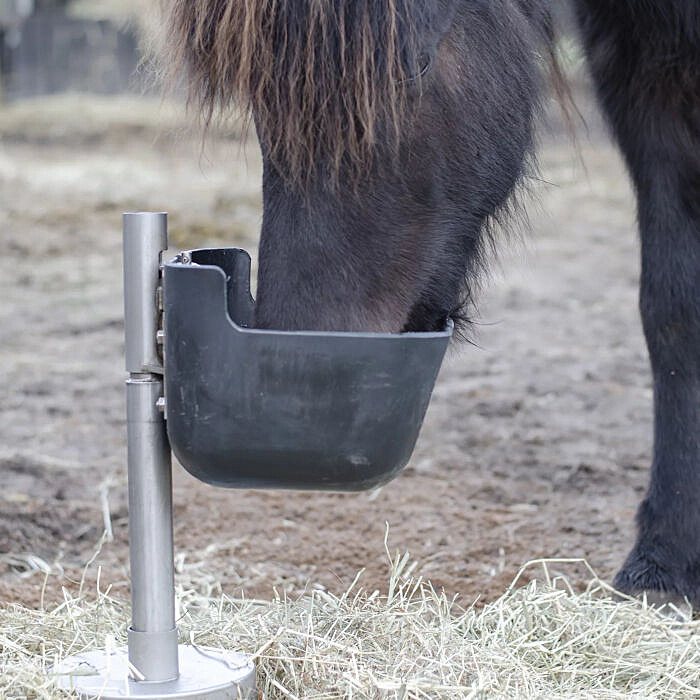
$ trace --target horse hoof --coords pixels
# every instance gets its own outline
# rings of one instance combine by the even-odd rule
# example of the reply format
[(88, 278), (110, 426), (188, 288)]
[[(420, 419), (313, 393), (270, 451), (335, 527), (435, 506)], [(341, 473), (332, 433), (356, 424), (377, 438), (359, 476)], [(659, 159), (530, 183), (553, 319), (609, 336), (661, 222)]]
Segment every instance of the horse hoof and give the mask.
[(643, 602), (645, 599), (647, 604), (653, 606), (660, 612), (667, 616), (682, 622), (690, 621), (693, 616), (693, 607), (687, 597), (660, 591), (645, 591), (637, 595)]
[(636, 592), (633, 594), (614, 594), (613, 597), (617, 602), (630, 602), (631, 598), (640, 606), (649, 606), (654, 608), (658, 612), (664, 616), (675, 621), (682, 623), (690, 622), (693, 618), (693, 607), (687, 598), (659, 591), (644, 590)]
[[(685, 580), (679, 580), (649, 557), (641, 556), (633, 552), (628, 558), (622, 569), (617, 575), (613, 583), (615, 589), (625, 596), (632, 597), (655, 608), (664, 614), (683, 622), (692, 619), (694, 609), (699, 609), (700, 598), (697, 594), (698, 587), (691, 585)], [(629, 599), (619, 595), (620, 600)]]

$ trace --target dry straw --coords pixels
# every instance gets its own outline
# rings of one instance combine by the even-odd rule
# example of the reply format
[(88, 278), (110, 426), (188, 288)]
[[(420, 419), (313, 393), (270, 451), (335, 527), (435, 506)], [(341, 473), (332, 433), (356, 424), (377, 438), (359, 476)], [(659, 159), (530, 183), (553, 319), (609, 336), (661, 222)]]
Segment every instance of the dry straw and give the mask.
[[(258, 668), (258, 684), (264, 698), (481, 698), (490, 697), (559, 698), (700, 697), (700, 654), (697, 622), (671, 617), (637, 602), (615, 602), (609, 597), (610, 589), (590, 569), (590, 584), (582, 594), (574, 592), (563, 577), (551, 576), (550, 571), (582, 560), (554, 560), (530, 562), (502, 597), (480, 609), (462, 609), (444, 593), (409, 575), (408, 556), (393, 558), (388, 595), (362, 591), (358, 579), (341, 597), (315, 590), (294, 601), (278, 597), (271, 601), (231, 600), (225, 596), (213, 599), (179, 585), (180, 628), (183, 640), (196, 644), (238, 649), (254, 654)], [(94, 594), (69, 596), (55, 610), (37, 611), (10, 604), (0, 608), (0, 698), (52, 698), (65, 696), (54, 689), (49, 668), (64, 656), (87, 649), (123, 644), (128, 606), (98, 588)], [(543, 577), (520, 586), (536, 565), (542, 567)]]

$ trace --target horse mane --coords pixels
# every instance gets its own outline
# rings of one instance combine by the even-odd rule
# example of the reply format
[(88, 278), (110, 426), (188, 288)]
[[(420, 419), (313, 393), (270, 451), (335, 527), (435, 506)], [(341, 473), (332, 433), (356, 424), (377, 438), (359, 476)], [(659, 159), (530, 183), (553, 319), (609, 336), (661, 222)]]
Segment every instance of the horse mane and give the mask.
[(214, 118), (240, 109), (245, 118), (253, 117), (264, 153), (289, 183), (306, 186), (319, 167), (337, 184), (339, 173), (359, 176), (370, 167), (377, 145), (397, 151), (408, 110), (408, 94), (419, 79), (421, 57), (418, 39), (425, 0), (161, 0), (166, 14), (165, 71), (178, 81), (184, 73), (190, 103), (195, 105), (208, 126)]

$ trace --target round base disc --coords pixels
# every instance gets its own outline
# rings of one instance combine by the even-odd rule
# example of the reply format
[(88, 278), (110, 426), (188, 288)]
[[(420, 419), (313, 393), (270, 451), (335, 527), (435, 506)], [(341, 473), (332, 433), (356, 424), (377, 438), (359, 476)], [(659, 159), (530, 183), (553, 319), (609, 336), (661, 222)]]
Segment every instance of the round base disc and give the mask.
[(177, 680), (163, 683), (155, 683), (135, 681), (129, 678), (128, 667), (128, 655), (125, 647), (108, 654), (104, 651), (93, 651), (69, 657), (54, 668), (58, 686), (63, 689), (79, 691), (81, 698), (119, 699), (127, 697), (169, 700), (252, 700), (255, 696), (255, 667), (248, 657), (242, 654), (203, 647), (180, 645), (178, 649), (180, 676)]

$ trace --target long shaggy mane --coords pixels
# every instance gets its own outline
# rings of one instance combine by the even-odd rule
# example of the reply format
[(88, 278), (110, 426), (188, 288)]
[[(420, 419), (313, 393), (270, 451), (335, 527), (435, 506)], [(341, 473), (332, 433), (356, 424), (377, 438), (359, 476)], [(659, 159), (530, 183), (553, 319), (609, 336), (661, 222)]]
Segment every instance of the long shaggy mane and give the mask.
[(206, 124), (237, 109), (254, 120), (265, 153), (287, 181), (300, 185), (308, 183), (316, 168), (324, 168), (332, 180), (341, 171), (353, 174), (367, 169), (379, 144), (396, 152), (408, 111), (409, 93), (419, 79), (421, 63), (418, 34), (425, 13), (419, 0), (160, 0), (165, 14), (162, 63), (172, 82), (179, 83), (184, 75), (190, 100), (202, 114)]

